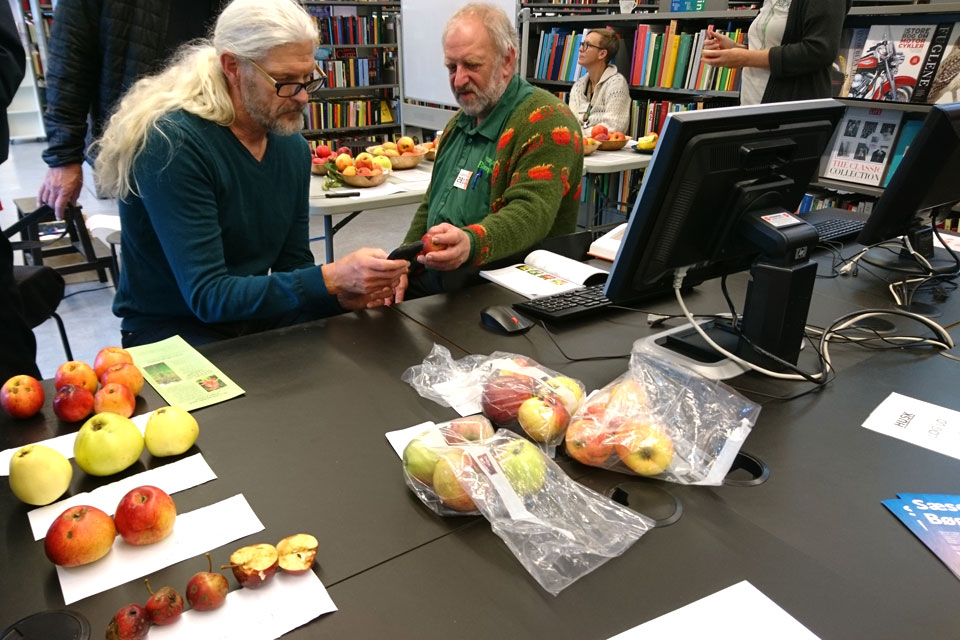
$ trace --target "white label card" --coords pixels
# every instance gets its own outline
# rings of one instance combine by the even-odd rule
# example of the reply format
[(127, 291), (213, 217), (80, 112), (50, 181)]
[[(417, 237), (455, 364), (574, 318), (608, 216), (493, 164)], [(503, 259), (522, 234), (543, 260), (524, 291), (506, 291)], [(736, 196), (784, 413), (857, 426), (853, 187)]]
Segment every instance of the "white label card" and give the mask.
[(960, 460), (960, 412), (892, 392), (870, 415), (861, 426), (866, 428)]
[(799, 224), (804, 221), (786, 212), (782, 212), (775, 214), (761, 216), (762, 219), (774, 227), (784, 227)]
[(456, 178), (454, 183), (454, 187), (462, 190), (466, 190), (468, 188), (470, 180), (473, 174), (473, 172), (465, 169), (461, 169)]

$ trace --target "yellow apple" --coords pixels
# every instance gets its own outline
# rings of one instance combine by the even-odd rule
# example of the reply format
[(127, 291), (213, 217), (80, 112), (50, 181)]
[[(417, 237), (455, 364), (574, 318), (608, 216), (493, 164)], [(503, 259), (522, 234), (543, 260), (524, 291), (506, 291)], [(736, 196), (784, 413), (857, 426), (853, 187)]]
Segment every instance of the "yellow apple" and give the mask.
[(374, 157), (374, 162), (383, 170), (391, 170), (392, 166), (391, 162), (387, 156), (383, 155), (378, 155)]
[(99, 413), (87, 420), (77, 433), (74, 445), (74, 457), (79, 467), (88, 474), (99, 476), (111, 475), (126, 469), (138, 460), (144, 447), (144, 440), (139, 430), (131, 420), (117, 414), (109, 413)]
[(552, 393), (558, 396), (562, 401), (568, 412), (572, 415), (576, 412), (579, 407), (584, 395), (584, 390), (580, 383), (573, 379), (565, 376), (557, 376), (546, 380), (545, 384), (550, 388)]
[(72, 477), (72, 466), (67, 458), (57, 451), (42, 445), (32, 444), (19, 449), (10, 460), (9, 475), (10, 486), (14, 495), (24, 503), (40, 506), (50, 504), (62, 496), (69, 487)]
[(671, 437), (663, 430), (648, 423), (635, 421), (628, 421), (621, 426), (614, 435), (615, 449), (617, 454), (627, 467), (639, 475), (650, 476), (658, 475), (668, 468), (674, 456), (674, 449)]
[(431, 430), (426, 433), (410, 441), (403, 451), (403, 468), (410, 476), (427, 485), (432, 485), (435, 468), (438, 461), (443, 452), (449, 448), (442, 434), (436, 430)]
[(199, 428), (197, 421), (188, 411), (178, 406), (171, 406), (158, 409), (151, 414), (146, 424), (144, 432), (144, 439), (146, 447), (151, 455), (159, 457), (180, 455), (190, 449), (198, 438)]
[(460, 449), (452, 449), (440, 457), (435, 466), (432, 484), (437, 495), (443, 504), (454, 510), (464, 512), (477, 510), (474, 502), (464, 488), (462, 482), (469, 482), (473, 473), (469, 457)]

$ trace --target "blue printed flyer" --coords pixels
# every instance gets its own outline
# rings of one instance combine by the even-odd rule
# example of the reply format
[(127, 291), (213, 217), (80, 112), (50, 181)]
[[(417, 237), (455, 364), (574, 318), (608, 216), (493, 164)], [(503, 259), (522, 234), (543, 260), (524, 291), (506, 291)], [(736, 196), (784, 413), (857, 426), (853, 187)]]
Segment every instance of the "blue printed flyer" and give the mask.
[(881, 502), (944, 563), (954, 575), (960, 578), (960, 495), (928, 494), (908, 494), (900, 493), (897, 499), (886, 500)]

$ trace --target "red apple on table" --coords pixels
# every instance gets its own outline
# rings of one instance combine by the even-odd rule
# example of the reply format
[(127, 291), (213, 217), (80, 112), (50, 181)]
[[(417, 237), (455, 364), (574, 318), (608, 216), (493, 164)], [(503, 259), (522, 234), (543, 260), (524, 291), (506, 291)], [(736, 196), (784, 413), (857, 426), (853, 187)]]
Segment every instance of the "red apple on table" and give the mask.
[(242, 587), (253, 589), (258, 588), (271, 579), (279, 567), (279, 557), (277, 548), (270, 544), (262, 543), (241, 548), (231, 554), (229, 565), (225, 565), (221, 568), (231, 568), (235, 578)]
[(95, 401), (93, 393), (83, 387), (69, 384), (62, 387), (57, 391), (53, 401), (53, 409), (56, 416), (66, 422), (75, 422), (84, 419), (90, 415), (93, 410)]
[(94, 407), (95, 413), (101, 413), (105, 412), (117, 414), (127, 418), (133, 415), (136, 404), (136, 398), (129, 388), (124, 385), (117, 383), (108, 383), (97, 392), (94, 398)]
[(554, 394), (545, 394), (541, 397), (536, 395), (524, 401), (519, 407), (517, 418), (520, 425), (523, 429), (534, 441), (544, 443), (557, 441), (561, 437), (569, 422), (570, 416), (562, 401)]
[(574, 459), (584, 464), (592, 466), (604, 466), (613, 454), (614, 448), (612, 434), (597, 420), (589, 417), (585, 417), (572, 423), (568, 426), (565, 436), (565, 444), (567, 453)]
[(609, 139), (612, 141), (621, 141), (627, 139), (624, 133), (616, 131), (609, 133)]
[(122, 384), (128, 388), (134, 396), (139, 395), (144, 383), (143, 375), (135, 365), (131, 363), (120, 363), (111, 366), (104, 371), (100, 378), (101, 385), (104, 386), (111, 383), (115, 383)]
[(151, 595), (145, 606), (146, 612), (151, 623), (157, 625), (166, 625), (175, 622), (183, 612), (184, 601), (181, 595), (171, 587), (165, 586), (154, 592), (150, 586), (149, 579), (145, 579), (146, 587)]
[(426, 254), (435, 251), (439, 251), (447, 248), (447, 245), (440, 243), (434, 241), (433, 235), (429, 234), (425, 234), (421, 239), (424, 249), (423, 247), (422, 253)]
[(7, 380), (0, 389), (0, 405), (7, 414), (15, 418), (23, 419), (35, 415), (42, 407), (45, 397), (43, 389), (39, 382), (34, 378), (28, 375), (16, 375)]
[(352, 152), (349, 148), (345, 146), (341, 146), (336, 150), (335, 154), (338, 155), (345, 154), (352, 157)]
[(92, 367), (85, 363), (80, 361), (69, 361), (62, 364), (57, 370), (55, 374), (55, 389), (58, 390), (67, 385), (72, 385), (84, 387), (92, 394), (96, 392), (99, 385), (99, 378)]
[(119, 610), (113, 617), (107, 627), (106, 640), (140, 640), (146, 637), (149, 631), (151, 623), (146, 609), (138, 604), (130, 604)]
[(49, 560), (57, 565), (65, 567), (74, 567), (94, 562), (108, 553), (116, 536), (116, 530), (113, 519), (103, 511), (92, 506), (78, 505), (67, 509), (56, 518), (49, 528), (44, 540), (44, 550)]
[(594, 136), (593, 137), (596, 141), (601, 142), (605, 141), (610, 140), (610, 136), (606, 133), (601, 133)]
[(276, 545), (279, 567), (282, 571), (295, 575), (303, 574), (312, 567), (318, 550), (318, 540), (310, 534), (301, 533), (286, 537)]
[(318, 157), (313, 157), (312, 160), (312, 164), (320, 165), (324, 164), (326, 160), (324, 156), (324, 158)]
[(171, 497), (161, 489), (154, 486), (146, 485), (130, 490), (120, 501), (115, 511), (114, 519), (117, 531), (128, 544), (140, 546), (159, 542), (168, 536), (173, 530), (176, 517), (176, 507)]
[(521, 404), (534, 395), (529, 378), (525, 376), (507, 375), (500, 375), (492, 378), (483, 385), (481, 401), (482, 413), (495, 423), (501, 425), (509, 424), (515, 421)]
[(216, 609), (224, 603), (228, 592), (228, 581), (222, 574), (212, 572), (212, 558), (207, 552), (208, 566), (208, 571), (196, 573), (189, 581), (185, 592), (187, 600), (193, 609), (200, 611)]
[(120, 347), (110, 346), (100, 350), (97, 355), (93, 367), (98, 380), (102, 377), (104, 371), (112, 365), (124, 362), (133, 363), (133, 359), (129, 352)]
[(316, 148), (316, 156), (320, 158), (325, 158), (332, 154), (332, 150), (328, 145), (324, 144), (319, 144)]
[(674, 449), (671, 437), (662, 429), (645, 422), (632, 420), (626, 422), (617, 430), (612, 438), (615, 444), (615, 451), (626, 466), (639, 475), (649, 476), (658, 475), (668, 468), (674, 456)]
[(590, 137), (595, 139), (599, 139), (597, 135), (606, 135), (609, 133), (608, 128), (602, 124), (598, 124), (593, 126), (590, 133)]

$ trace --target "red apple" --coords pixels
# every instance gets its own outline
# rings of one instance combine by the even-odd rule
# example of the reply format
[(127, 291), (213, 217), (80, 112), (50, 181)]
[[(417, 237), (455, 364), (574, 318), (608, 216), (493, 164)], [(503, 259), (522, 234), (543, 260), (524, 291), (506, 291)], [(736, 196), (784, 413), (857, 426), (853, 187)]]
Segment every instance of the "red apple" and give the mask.
[(485, 416), (479, 415), (473, 415), (455, 419), (449, 422), (444, 431), (444, 437), (449, 444), (457, 444), (465, 441), (470, 442), (483, 441), (493, 437), (495, 432), (494, 428), (490, 421)]
[(593, 135), (594, 139), (600, 142), (606, 141), (610, 139), (610, 136), (606, 133), (601, 133), (594, 136)]
[(109, 412), (117, 414), (127, 418), (133, 415), (136, 403), (136, 398), (129, 388), (124, 385), (117, 383), (108, 383), (97, 392), (94, 398), (94, 407), (95, 413)]
[(279, 568), (285, 572), (295, 575), (304, 573), (312, 567), (318, 548), (318, 541), (313, 535), (300, 533), (290, 536), (280, 541), (276, 546), (278, 557)]
[(442, 250), (447, 248), (447, 245), (440, 243), (435, 242), (432, 235), (426, 233), (421, 239), (424, 247), (423, 249), (423, 253), (430, 253), (430, 252)]
[(321, 165), (325, 163), (325, 159), (323, 158), (317, 157), (313, 157), (312, 160), (312, 164), (314, 164)]
[(166, 625), (175, 622), (183, 612), (184, 601), (181, 595), (172, 587), (166, 586), (155, 592), (151, 589), (149, 580), (145, 578), (145, 583), (150, 595), (145, 607), (148, 616), (151, 623), (157, 625)]
[(111, 346), (101, 349), (96, 356), (94, 364), (94, 370), (98, 380), (101, 378), (105, 370), (111, 366), (123, 362), (133, 363), (133, 358), (126, 350), (120, 347)]
[(523, 429), (534, 441), (542, 443), (558, 442), (569, 422), (570, 416), (562, 401), (556, 396), (552, 394), (546, 394), (541, 397), (532, 397), (524, 401), (519, 407), (517, 418), (520, 425)]
[(609, 133), (609, 139), (612, 141), (620, 141), (625, 140), (626, 137), (624, 133), (616, 131)]
[(207, 552), (208, 566), (208, 572), (197, 572), (189, 581), (186, 590), (186, 599), (194, 610), (203, 611), (215, 609), (221, 606), (225, 601), (228, 591), (228, 581), (221, 573), (212, 573), (212, 558)]
[(241, 548), (230, 555), (230, 565), (225, 565), (221, 568), (231, 568), (237, 581), (241, 586), (252, 589), (258, 588), (271, 579), (279, 567), (279, 557), (277, 548), (269, 544), (262, 543)]
[(598, 139), (598, 135), (603, 134), (608, 134), (608, 129), (605, 125), (601, 124), (596, 124), (598, 125), (593, 126), (590, 133), (590, 137), (595, 138), (593, 139)]
[(516, 420), (520, 405), (534, 395), (528, 376), (500, 375), (489, 380), (483, 385), (481, 403), (483, 414), (495, 423), (501, 425), (509, 424)]
[(107, 627), (106, 640), (141, 640), (146, 637), (151, 625), (147, 611), (138, 604), (130, 604), (118, 611), (113, 617)]
[(606, 428), (598, 421), (588, 417), (570, 423), (565, 434), (566, 451), (574, 459), (584, 464), (594, 466), (604, 466), (609, 459), (614, 450), (613, 438)]
[(68, 361), (60, 366), (55, 373), (55, 389), (58, 390), (67, 385), (72, 385), (84, 387), (92, 394), (96, 392), (98, 387), (98, 377), (93, 369), (87, 364), (80, 361)]
[(335, 155), (338, 155), (345, 154), (352, 157), (352, 152), (349, 148), (345, 146), (340, 146), (335, 153)]
[(328, 145), (323, 144), (319, 144), (316, 149), (316, 156), (319, 158), (325, 158), (333, 153), (331, 149)]
[(58, 389), (53, 401), (53, 409), (56, 416), (66, 422), (74, 422), (85, 419), (94, 410), (94, 394), (84, 387), (68, 384)]
[(139, 395), (144, 383), (144, 379), (138, 368), (133, 363), (120, 363), (108, 367), (100, 377), (100, 381), (102, 386), (112, 383), (118, 383), (128, 387), (134, 396)]
[(114, 519), (117, 531), (126, 542), (132, 545), (144, 545), (156, 543), (164, 539), (172, 532), (176, 517), (176, 507), (171, 497), (164, 491), (154, 486), (146, 485), (131, 490), (120, 501), (115, 511)]
[(45, 397), (43, 389), (39, 382), (33, 377), (26, 375), (16, 375), (7, 380), (0, 390), (0, 405), (6, 413), (15, 418), (27, 418), (36, 414), (42, 407)]
[(113, 544), (116, 534), (116, 530), (113, 519), (103, 511), (92, 506), (79, 505), (69, 508), (59, 515), (49, 528), (44, 541), (44, 550), (49, 560), (58, 566), (73, 567), (94, 562), (108, 553)]

